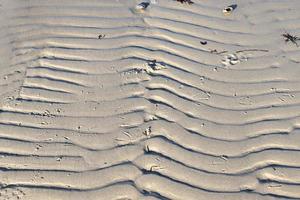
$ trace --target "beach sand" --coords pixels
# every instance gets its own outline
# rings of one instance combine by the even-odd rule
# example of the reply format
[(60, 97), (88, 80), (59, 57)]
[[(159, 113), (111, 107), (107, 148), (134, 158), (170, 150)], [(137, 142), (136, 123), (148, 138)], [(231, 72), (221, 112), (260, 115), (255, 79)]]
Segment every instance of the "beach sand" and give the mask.
[[(296, 38), (282, 36), (300, 36), (300, 0), (194, 0), (191, 4), (172, 0), (0, 0), (0, 200), (153, 200), (157, 199), (186, 200), (255, 200), (300, 199), (300, 53)], [(226, 7), (233, 5), (229, 13), (223, 12)]]

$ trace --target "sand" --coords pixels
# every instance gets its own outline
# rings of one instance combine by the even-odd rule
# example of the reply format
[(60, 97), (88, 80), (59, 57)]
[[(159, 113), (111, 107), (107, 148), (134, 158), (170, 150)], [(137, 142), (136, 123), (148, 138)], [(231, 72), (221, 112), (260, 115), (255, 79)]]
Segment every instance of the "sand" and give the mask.
[[(286, 41), (282, 34), (300, 35), (300, 0), (193, 0), (194, 4), (182, 3), (172, 0), (0, 0), (0, 200), (153, 200), (157, 199), (204, 200), (257, 200), (300, 199), (300, 50), (296, 43)], [(234, 4), (238, 5), (229, 13), (223, 13), (222, 9)]]

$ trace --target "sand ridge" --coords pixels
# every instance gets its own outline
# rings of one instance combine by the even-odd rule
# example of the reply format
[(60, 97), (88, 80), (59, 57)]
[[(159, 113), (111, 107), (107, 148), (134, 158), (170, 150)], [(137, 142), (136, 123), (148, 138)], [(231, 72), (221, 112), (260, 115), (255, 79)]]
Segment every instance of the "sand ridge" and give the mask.
[[(159, 199), (206, 200), (300, 199), (300, 119), (299, 48), (291, 42), (286, 42), (281, 34), (288, 33), (299, 36), (300, 4), (297, 0), (260, 0), (213, 1), (193, 0), (194, 4), (182, 3), (172, 0), (151, 0), (144, 11), (136, 10), (136, 6), (143, 1), (133, 0), (44, 0), (0, 0), (0, 188), (0, 200), (35, 200), (39, 199), (54, 200), (88, 199), (92, 200)], [(238, 6), (226, 17), (221, 10), (234, 3)]]

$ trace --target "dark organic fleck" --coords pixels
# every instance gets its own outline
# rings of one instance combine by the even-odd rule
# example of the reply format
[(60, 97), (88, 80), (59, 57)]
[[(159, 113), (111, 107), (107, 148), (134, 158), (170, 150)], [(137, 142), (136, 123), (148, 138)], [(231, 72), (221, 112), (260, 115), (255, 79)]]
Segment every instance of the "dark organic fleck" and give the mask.
[(195, 3), (194, 2), (190, 0), (177, 0), (177, 2), (191, 4)]
[(283, 38), (284, 36), (285, 42), (292, 42), (293, 43), (298, 47), (297, 39), (298, 40), (300, 40), (300, 38), (296, 36), (291, 35), (288, 33), (282, 34)]
[(154, 59), (154, 60), (149, 61), (148, 64), (151, 68), (154, 68), (156, 66), (157, 60)]
[(103, 36), (101, 33), (98, 37), (98, 39), (103, 39), (105, 37), (104, 33)]

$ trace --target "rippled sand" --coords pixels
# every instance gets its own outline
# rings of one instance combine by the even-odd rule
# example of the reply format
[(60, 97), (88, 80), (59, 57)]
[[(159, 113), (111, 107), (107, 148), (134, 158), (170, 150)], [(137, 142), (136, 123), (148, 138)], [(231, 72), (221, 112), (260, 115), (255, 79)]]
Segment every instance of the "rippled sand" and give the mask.
[[(300, 199), (300, 50), (296, 43), (286, 41), (282, 34), (300, 35), (300, 0), (237, 0), (233, 2), (225, 0), (193, 0), (194, 4), (181, 3), (173, 0), (144, 0), (147, 4), (136, 6), (143, 1), (131, 0), (0, 0), (0, 200), (121, 200), (136, 199), (229, 200)], [(225, 15), (221, 10), (235, 3), (237, 7)]]

